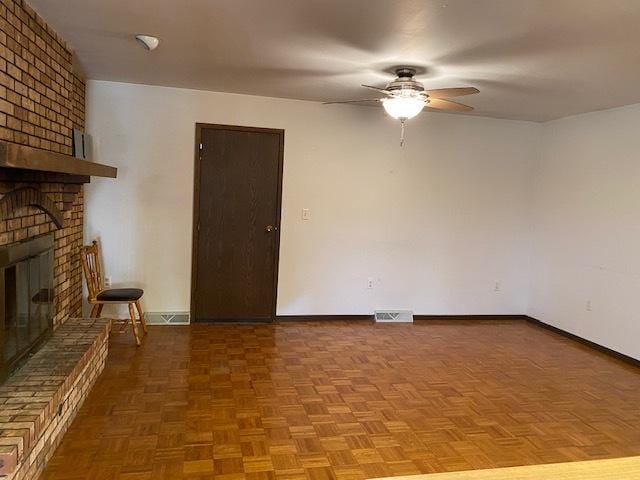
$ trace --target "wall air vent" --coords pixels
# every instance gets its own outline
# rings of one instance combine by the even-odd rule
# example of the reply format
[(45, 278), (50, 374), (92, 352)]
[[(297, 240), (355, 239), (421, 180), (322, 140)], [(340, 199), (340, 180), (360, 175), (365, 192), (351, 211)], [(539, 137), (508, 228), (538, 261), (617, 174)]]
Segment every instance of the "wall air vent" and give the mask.
[(376, 310), (374, 313), (375, 322), (380, 323), (409, 323), (413, 322), (413, 311), (409, 310)]
[(148, 324), (153, 325), (187, 325), (190, 323), (190, 319), (189, 312), (145, 312), (145, 318)]

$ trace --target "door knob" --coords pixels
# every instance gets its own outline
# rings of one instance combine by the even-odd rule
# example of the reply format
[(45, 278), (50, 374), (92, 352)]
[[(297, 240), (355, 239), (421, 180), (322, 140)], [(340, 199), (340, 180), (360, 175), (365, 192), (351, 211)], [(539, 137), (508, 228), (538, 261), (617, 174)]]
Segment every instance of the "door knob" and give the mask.
[(267, 232), (271, 232), (274, 231), (274, 226), (272, 225), (268, 225), (265, 227), (265, 231)]

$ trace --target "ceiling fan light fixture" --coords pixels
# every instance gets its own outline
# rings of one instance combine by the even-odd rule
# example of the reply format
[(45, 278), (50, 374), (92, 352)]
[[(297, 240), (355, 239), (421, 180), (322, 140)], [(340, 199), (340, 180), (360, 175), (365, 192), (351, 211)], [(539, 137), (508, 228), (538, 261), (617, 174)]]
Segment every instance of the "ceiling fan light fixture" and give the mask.
[(390, 116), (396, 119), (406, 120), (415, 117), (422, 111), (426, 104), (426, 99), (415, 96), (396, 96), (388, 98), (382, 99), (382, 103), (385, 110)]
[(384, 88), (363, 84), (364, 88), (386, 95), (381, 98), (358, 100), (352, 100), (336, 102), (326, 102), (326, 104), (334, 104), (338, 103), (353, 104), (364, 102), (377, 101), (381, 102), (387, 114), (395, 119), (400, 120), (401, 128), (401, 137), (400, 146), (404, 146), (404, 135), (406, 121), (416, 116), (428, 105), (430, 109), (460, 112), (466, 112), (473, 111), (472, 107), (449, 100), (449, 98), (479, 93), (478, 89), (474, 87), (443, 88), (432, 90), (425, 90), (424, 85), (414, 79), (416, 68), (410, 67), (399, 67), (395, 69), (397, 77)]

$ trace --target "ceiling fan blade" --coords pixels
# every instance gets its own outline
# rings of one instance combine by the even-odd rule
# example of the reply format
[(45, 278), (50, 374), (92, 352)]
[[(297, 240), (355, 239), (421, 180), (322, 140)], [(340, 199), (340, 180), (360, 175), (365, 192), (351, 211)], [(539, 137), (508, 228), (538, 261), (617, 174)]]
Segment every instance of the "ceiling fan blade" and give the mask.
[(449, 98), (474, 94), (479, 93), (478, 89), (474, 87), (464, 87), (462, 88), (446, 88), (430, 90), (423, 92), (432, 98)]
[(363, 85), (360, 86), (367, 88), (372, 89), (385, 94), (387, 95), (391, 95), (391, 91), (390, 93), (388, 90), (373, 86), (363, 84)]
[(323, 102), (323, 105), (340, 104), (350, 104), (354, 103), (371, 102), (379, 102), (382, 100), (380, 99), (362, 99), (358, 100), (342, 101), (327, 102)]
[(426, 106), (428, 108), (451, 111), (461, 112), (465, 112), (472, 111), (474, 107), (472, 107), (455, 102), (448, 100), (441, 99), (437, 98), (429, 98), (429, 101)]

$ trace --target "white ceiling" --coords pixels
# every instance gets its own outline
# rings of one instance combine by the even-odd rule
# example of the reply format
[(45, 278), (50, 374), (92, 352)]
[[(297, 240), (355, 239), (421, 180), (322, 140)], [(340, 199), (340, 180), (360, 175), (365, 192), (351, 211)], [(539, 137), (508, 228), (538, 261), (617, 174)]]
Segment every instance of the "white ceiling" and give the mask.
[[(475, 114), (507, 118), (543, 121), (579, 113), (640, 102), (640, 0), (174, 0), (29, 0), (32, 5), (75, 49), (81, 66), (89, 78), (319, 101), (371, 98), (370, 93), (358, 85), (365, 83), (382, 86), (392, 79), (388, 67), (407, 64), (423, 67), (425, 73), (418, 77), (428, 88), (474, 86), (482, 92), (462, 101), (476, 108)], [(164, 40), (156, 52), (146, 52), (133, 41), (134, 33), (151, 33)]]

